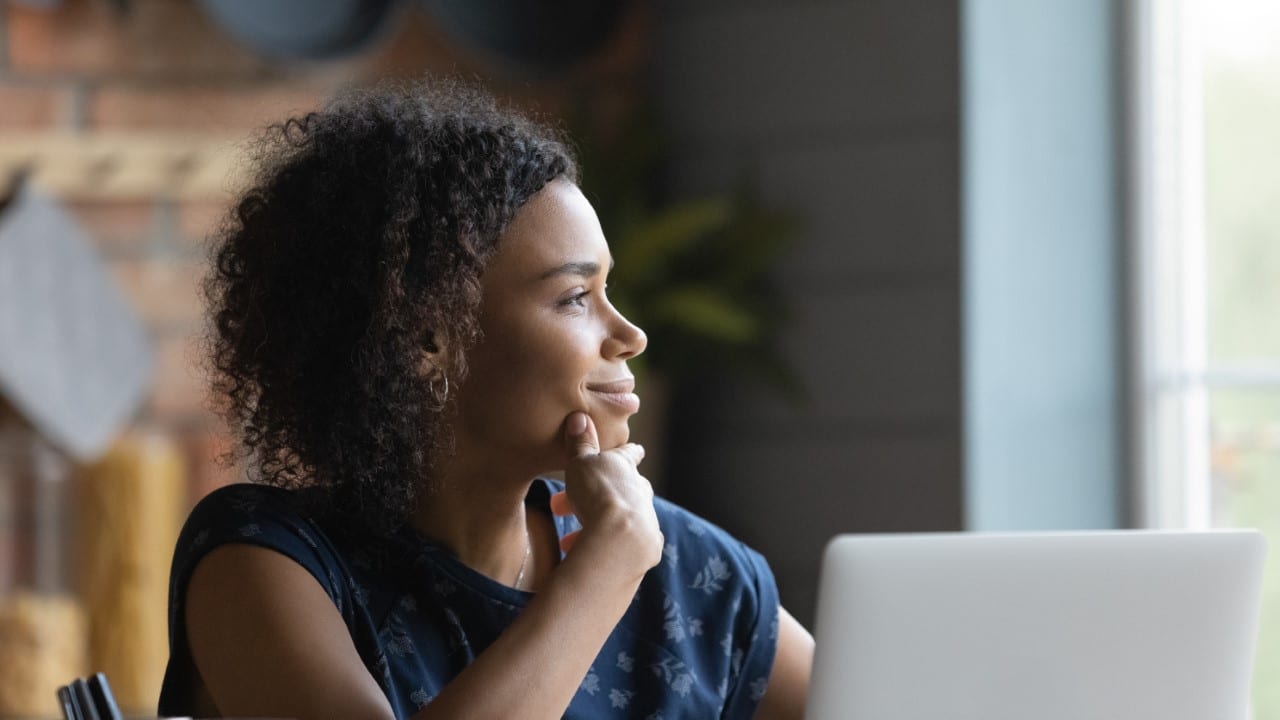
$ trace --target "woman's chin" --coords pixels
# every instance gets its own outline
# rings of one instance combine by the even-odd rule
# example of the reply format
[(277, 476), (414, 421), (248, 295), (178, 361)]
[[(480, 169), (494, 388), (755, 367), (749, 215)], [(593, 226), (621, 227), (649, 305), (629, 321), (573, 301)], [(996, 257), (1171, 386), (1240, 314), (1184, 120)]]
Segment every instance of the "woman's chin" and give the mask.
[(631, 434), (629, 422), (634, 413), (626, 409), (620, 408), (612, 404), (603, 404), (602, 407), (593, 407), (589, 410), (589, 414), (595, 426), (600, 448), (602, 450), (617, 448), (628, 442)]
[(629, 442), (630, 436), (630, 431), (628, 419), (619, 420), (596, 426), (601, 450), (617, 448)]

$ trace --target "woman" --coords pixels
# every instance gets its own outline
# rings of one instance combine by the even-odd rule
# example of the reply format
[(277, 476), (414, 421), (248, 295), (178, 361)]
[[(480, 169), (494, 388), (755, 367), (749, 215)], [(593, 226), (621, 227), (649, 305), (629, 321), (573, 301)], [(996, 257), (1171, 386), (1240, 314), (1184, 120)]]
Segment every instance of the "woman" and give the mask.
[[(594, 212), (578, 188), (573, 158), (556, 136), (466, 88), (451, 85), (358, 93), (273, 129), (262, 146), (260, 175), (218, 236), (215, 269), (205, 288), (212, 306), (215, 381), (258, 481), (216, 490), (194, 509), (178, 543), (170, 585), (171, 656), (160, 701), (160, 714), (359, 718), (800, 717), (808, 679), (813, 639), (778, 603), (775, 583), (764, 559), (714, 526), (658, 498), (638, 470), (644, 449), (628, 441), (628, 419), (640, 406), (626, 362), (645, 350), (646, 336), (613, 308), (604, 292), (612, 257)], [(538, 476), (563, 469), (564, 483)]]

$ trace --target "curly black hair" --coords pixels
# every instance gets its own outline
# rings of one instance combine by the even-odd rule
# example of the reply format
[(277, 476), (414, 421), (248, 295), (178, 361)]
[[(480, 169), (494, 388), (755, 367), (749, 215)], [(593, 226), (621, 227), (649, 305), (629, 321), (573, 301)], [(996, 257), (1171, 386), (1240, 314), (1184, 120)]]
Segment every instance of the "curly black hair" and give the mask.
[(318, 111), (269, 126), (253, 146), (258, 175), (213, 238), (212, 269), (203, 286), (210, 310), (209, 353), (215, 397), (237, 435), (253, 481), (301, 490), (312, 513), (340, 516), (351, 527), (387, 532), (403, 524), (451, 446), (447, 404), (442, 408), (431, 388), (435, 368), (424, 360), (424, 351), (448, 347), (447, 379), (456, 384), (466, 375), (465, 351), (479, 339), (480, 278), (510, 220), (527, 200), (555, 178), (577, 181), (577, 162), (558, 133), (500, 105), (485, 92), (462, 82), (420, 82), (345, 92)]

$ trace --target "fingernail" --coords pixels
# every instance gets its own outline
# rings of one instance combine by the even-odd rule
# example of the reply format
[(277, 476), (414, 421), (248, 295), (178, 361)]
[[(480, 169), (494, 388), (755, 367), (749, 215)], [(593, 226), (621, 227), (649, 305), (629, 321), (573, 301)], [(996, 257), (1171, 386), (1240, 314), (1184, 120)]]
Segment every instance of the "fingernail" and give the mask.
[(581, 435), (586, 431), (587, 423), (587, 419), (585, 414), (580, 412), (575, 412), (569, 418), (567, 428), (569, 433), (574, 436)]

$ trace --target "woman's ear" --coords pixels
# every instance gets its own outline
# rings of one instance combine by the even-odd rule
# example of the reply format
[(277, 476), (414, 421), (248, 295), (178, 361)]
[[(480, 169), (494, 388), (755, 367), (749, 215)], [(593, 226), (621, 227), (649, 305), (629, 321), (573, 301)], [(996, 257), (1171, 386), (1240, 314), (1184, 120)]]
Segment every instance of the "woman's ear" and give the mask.
[(428, 379), (440, 373), (448, 374), (451, 367), (451, 359), (448, 345), (444, 341), (438, 334), (433, 332), (428, 335), (422, 354), (422, 372)]
[(443, 342), (434, 331), (427, 331), (424, 346), (427, 352), (433, 353), (437, 353), (442, 350)]
[(436, 411), (442, 411), (447, 407), (449, 399), (449, 377), (451, 373), (451, 359), (448, 346), (433, 337), (427, 343), (423, 351), (420, 365), (422, 376), (427, 382), (432, 400), (432, 409)]
[(429, 378), (434, 378), (440, 375), (454, 375), (461, 370), (456, 364), (462, 360), (453, 350), (452, 345), (442, 332), (428, 331), (426, 339), (422, 344), (422, 374)]

